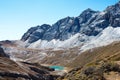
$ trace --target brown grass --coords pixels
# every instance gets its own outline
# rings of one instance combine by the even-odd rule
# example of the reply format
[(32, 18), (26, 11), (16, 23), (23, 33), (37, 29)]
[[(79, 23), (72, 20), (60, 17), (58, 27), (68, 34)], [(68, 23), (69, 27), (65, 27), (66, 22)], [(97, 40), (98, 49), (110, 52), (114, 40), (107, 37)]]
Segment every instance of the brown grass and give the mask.
[(82, 53), (73, 61), (66, 66), (73, 67), (84, 66), (85, 64), (90, 63), (91, 63), (91, 64), (96, 62), (96, 63), (101, 61), (110, 60), (120, 60), (120, 42), (117, 42), (113, 43), (107, 46), (105, 46), (98, 48), (90, 50), (87, 51)]

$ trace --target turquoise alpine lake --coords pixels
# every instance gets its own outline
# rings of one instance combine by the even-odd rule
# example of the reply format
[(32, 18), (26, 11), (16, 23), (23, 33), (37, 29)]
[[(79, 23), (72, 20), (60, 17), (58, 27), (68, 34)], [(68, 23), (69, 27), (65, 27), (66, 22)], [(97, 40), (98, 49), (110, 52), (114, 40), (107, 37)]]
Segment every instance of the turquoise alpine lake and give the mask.
[(51, 68), (55, 70), (64, 70), (64, 67), (62, 66), (48, 66)]

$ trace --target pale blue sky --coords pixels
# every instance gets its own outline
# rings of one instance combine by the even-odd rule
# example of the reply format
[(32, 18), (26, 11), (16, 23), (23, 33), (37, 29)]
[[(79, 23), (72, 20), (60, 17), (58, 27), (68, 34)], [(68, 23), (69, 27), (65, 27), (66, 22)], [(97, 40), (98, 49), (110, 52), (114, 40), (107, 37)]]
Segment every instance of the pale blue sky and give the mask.
[(30, 27), (38, 25), (41, 25), (45, 23), (48, 24), (53, 24), (58, 20), (60, 19), (68, 16), (73, 17), (77, 16), (84, 10), (88, 8), (90, 8), (94, 10), (98, 10), (100, 11), (104, 10), (107, 6), (114, 4), (120, 0), (0, 0), (0, 40), (13, 40), (20, 39), (21, 37)]

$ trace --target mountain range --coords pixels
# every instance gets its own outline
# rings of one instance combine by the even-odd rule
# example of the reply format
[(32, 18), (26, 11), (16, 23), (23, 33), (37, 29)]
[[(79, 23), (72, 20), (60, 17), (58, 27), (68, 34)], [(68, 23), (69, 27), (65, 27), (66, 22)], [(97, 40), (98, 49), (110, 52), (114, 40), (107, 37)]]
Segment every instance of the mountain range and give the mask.
[[(12, 41), (8, 40), (4, 41), (0, 41), (0, 79), (3, 80), (113, 80), (120, 79), (119, 74), (120, 76), (120, 48), (119, 50), (120, 44), (120, 1), (114, 5), (109, 6), (103, 11), (95, 11), (89, 8), (83, 11), (79, 16), (75, 17), (68, 17), (61, 19), (52, 25), (46, 24), (40, 25), (33, 27), (32, 27), (25, 33), (24, 34), (20, 40), (14, 40)], [(59, 67), (63, 67), (63, 70), (60, 70), (56, 71), (53, 67), (51, 70), (50, 66)]]
[(100, 12), (101, 11), (95, 11), (89, 8), (85, 10), (77, 17), (67, 17), (62, 19), (58, 21), (54, 24), (52, 25), (44, 24), (40, 26), (39, 25), (35, 27), (30, 28), (26, 33), (22, 36), (21, 41), (25, 42), (25, 47), (32, 48), (43, 48), (41, 49), (48, 48), (46, 49), (52, 48), (56, 49), (71, 48), (78, 46), (82, 46), (81, 47), (80, 49), (84, 51), (92, 48), (106, 45), (111, 43), (120, 39), (120, 31), (119, 33), (120, 27), (120, 2), (117, 3), (117, 4), (107, 7), (104, 11)]

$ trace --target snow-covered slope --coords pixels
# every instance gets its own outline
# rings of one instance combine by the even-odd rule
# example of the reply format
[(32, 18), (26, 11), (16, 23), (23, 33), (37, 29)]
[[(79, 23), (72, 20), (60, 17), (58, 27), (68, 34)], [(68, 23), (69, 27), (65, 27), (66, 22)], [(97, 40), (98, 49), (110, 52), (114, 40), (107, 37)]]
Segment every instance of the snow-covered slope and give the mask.
[(74, 47), (80, 45), (84, 44), (82, 43), (88, 40), (90, 38), (88, 36), (80, 34), (81, 33), (78, 33), (76, 34), (75, 35), (70, 37), (69, 39), (62, 41), (54, 39), (50, 41), (44, 40), (39, 40), (29, 45), (29, 48), (43, 48), (41, 49), (50, 48), (60, 48), (58, 49), (62, 48), (60, 49)]
[(106, 28), (99, 34), (91, 39), (91, 40), (86, 42), (81, 48), (82, 52), (83, 51), (97, 47), (104, 46), (109, 44), (115, 41), (119, 41), (120, 39), (120, 27), (112, 28), (114, 27), (108, 27)]

